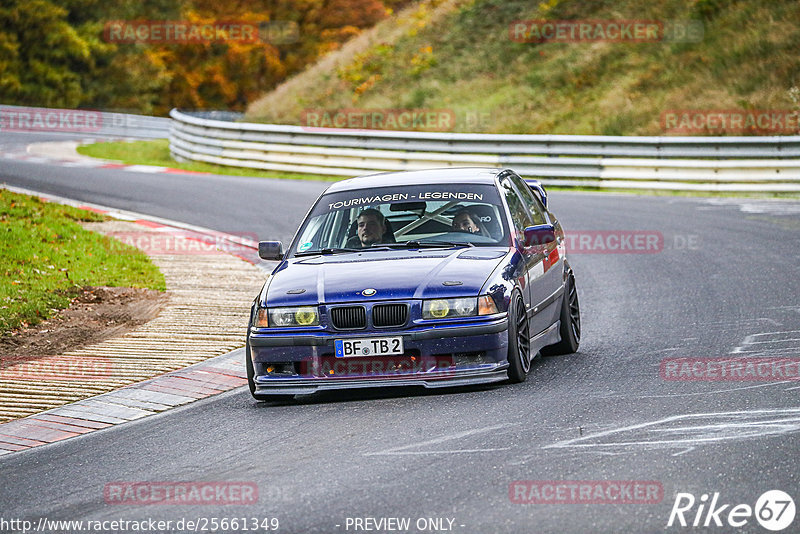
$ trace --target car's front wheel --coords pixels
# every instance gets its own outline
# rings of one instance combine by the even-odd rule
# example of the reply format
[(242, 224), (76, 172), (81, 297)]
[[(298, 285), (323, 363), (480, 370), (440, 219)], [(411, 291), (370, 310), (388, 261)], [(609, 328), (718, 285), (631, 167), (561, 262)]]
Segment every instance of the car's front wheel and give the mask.
[(529, 326), (526, 311), (522, 298), (518, 293), (514, 293), (509, 306), (508, 317), (509, 324), (508, 329), (508, 357), (509, 367), (507, 371), (509, 380), (513, 383), (520, 383), (525, 381), (530, 370), (531, 362)]
[(565, 289), (565, 295), (562, 301), (562, 307), (560, 317), (560, 330), (561, 342), (544, 348), (541, 352), (545, 355), (555, 355), (568, 354), (576, 352), (579, 346), (581, 333), (580, 308), (574, 276), (570, 272)]
[(249, 344), (246, 347), (246, 371), (249, 390), (254, 399), (261, 401), (271, 401), (290, 400), (294, 398), (294, 395), (278, 394), (255, 394), (254, 367), (252, 360)]

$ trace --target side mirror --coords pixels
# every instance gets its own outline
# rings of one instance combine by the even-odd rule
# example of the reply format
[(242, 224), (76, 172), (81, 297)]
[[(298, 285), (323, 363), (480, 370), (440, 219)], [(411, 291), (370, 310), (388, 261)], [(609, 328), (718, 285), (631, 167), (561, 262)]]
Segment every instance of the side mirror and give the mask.
[(527, 179), (529, 180), (525, 180), (526, 183), (531, 190), (540, 200), (545, 208), (547, 208), (548, 199), (546, 190), (539, 180)]
[(539, 225), (527, 227), (524, 231), (525, 239), (525, 246), (529, 247), (541, 245), (555, 241), (556, 239), (554, 226), (550, 224), (542, 224), (544, 225)]
[(281, 261), (283, 258), (283, 249), (281, 241), (259, 241), (258, 248), (259, 258), (270, 261)]

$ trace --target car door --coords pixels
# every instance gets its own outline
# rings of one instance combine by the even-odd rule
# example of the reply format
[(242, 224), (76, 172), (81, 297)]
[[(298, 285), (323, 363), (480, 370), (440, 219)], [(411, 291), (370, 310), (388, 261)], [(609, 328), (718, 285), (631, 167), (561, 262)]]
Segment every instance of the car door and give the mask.
[(500, 178), (499, 185), (511, 217), (511, 230), (518, 253), (514, 259), (517, 263), (514, 274), (518, 280), (522, 289), (522, 297), (529, 315), (531, 310), (530, 273), (535, 271), (534, 264), (543, 258), (537, 259), (525, 246), (524, 229), (532, 224), (528, 209), (508, 176)]
[[(530, 325), (532, 333), (539, 333), (551, 326), (558, 317), (561, 301), (559, 297), (563, 284), (563, 256), (560, 252), (558, 237), (556, 241), (535, 248), (535, 252), (531, 253), (529, 262), (530, 270), (528, 276), (531, 302)], [(537, 197), (517, 174), (509, 173), (510, 180), (518, 191), (527, 209), (532, 225), (555, 224), (550, 218), (548, 213)]]

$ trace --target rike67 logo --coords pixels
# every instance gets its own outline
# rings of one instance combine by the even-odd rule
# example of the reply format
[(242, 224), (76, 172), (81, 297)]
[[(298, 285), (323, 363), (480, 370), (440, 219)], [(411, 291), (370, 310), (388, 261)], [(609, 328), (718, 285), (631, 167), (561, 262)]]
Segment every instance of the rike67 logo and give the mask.
[(678, 525), (684, 527), (745, 527), (753, 518), (764, 528), (771, 531), (780, 531), (785, 529), (793, 523), (796, 511), (794, 502), (791, 496), (780, 490), (770, 490), (762, 494), (756, 501), (754, 508), (747, 504), (732, 505), (721, 501), (718, 491), (711, 495), (703, 493), (698, 500), (692, 493), (677, 493), (666, 527)]

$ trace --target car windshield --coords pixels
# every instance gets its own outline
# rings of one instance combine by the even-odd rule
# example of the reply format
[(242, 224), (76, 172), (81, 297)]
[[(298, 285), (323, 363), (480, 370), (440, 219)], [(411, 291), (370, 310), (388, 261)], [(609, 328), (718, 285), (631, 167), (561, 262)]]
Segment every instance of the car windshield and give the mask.
[(320, 199), (302, 226), (291, 255), (330, 254), (368, 249), (377, 250), (388, 248), (430, 248), (464, 246), (495, 246), (507, 242), (507, 226), (498, 192), (493, 185), (467, 184), (427, 185), (392, 187), (346, 191), (327, 194)]

